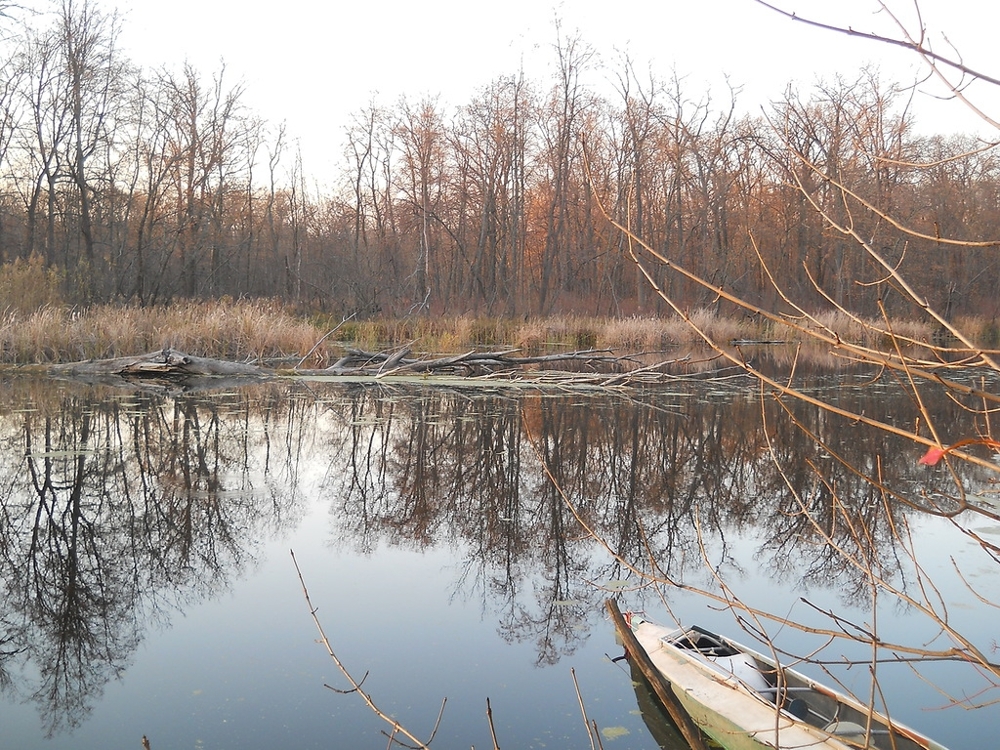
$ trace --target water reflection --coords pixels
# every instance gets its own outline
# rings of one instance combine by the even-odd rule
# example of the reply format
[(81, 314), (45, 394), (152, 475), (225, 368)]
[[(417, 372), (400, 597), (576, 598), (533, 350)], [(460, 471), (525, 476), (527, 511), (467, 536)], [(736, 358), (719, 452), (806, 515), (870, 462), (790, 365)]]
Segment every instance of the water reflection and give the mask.
[[(212, 398), (184, 397), (164, 400), (136, 393), (122, 400), (116, 392), (67, 388), (51, 389), (18, 381), (7, 384), (0, 438), (3, 460), (0, 464), (0, 577), (5, 583), (2, 597), (5, 685), (36, 703), (49, 734), (79, 724), (99, 698), (106, 683), (122, 673), (146, 630), (184, 602), (218, 593), (253, 559), (255, 539), (295, 520), (295, 471), (301, 451), (293, 440), (300, 423), (293, 402), (282, 401), (282, 432), (291, 439), (274, 452), (267, 423), (278, 394), (234, 394)], [(16, 666), (24, 673), (15, 683), (10, 674)]]
[[(633, 662), (629, 661), (629, 671), (636, 697), (637, 706), (643, 721), (655, 741), (661, 750), (692, 750), (684, 738), (681, 732), (654, 692), (652, 687), (640, 670)], [(707, 744), (709, 738), (704, 738)]]
[[(899, 548), (909, 516), (956, 512), (956, 491), (949, 476), (917, 467), (912, 446), (893, 435), (843, 423), (800, 402), (781, 404), (741, 380), (726, 388), (702, 383), (637, 395), (389, 386), (269, 384), (210, 393), (170, 395), (17, 380), (7, 381), (0, 417), (0, 689), (35, 702), (47, 732), (58, 732), (83, 722), (108, 682), (123, 672), (147, 631), (191, 602), (221, 593), (253, 563), (259, 543), (297, 522), (312, 478), (328, 504), (333, 542), (367, 555), (382, 544), (416, 550), (443, 546), (464, 551), (453, 580), (453, 597), (476, 601), (507, 641), (534, 644), (538, 664), (551, 664), (574, 652), (599, 613), (608, 589), (637, 582), (637, 569), (686, 586), (707, 586), (716, 572), (737, 564), (735, 548), (751, 540), (761, 567), (789, 584), (836, 588), (847, 603), (865, 605), (873, 574), (903, 588), (914, 564)], [(888, 421), (911, 422), (919, 416), (910, 400), (878, 387), (850, 388), (822, 379), (814, 387), (834, 388), (845, 407)], [(991, 478), (969, 466), (962, 490), (983, 491)], [(945, 401), (930, 407), (940, 424), (961, 407)], [(617, 554), (601, 555), (580, 521)]]
[[(459, 541), (476, 556), (468, 561), (462, 582), (489, 602), (519, 609), (503, 619), (522, 629), (539, 616), (527, 613), (521, 589), (540, 574), (546, 582), (533, 605), (546, 622), (573, 609), (555, 605), (570, 600), (599, 606), (603, 593), (584, 581), (629, 575), (621, 560), (600, 571), (588, 570), (592, 546), (556, 486), (561, 487), (588, 527), (629, 564), (652, 558), (662, 575), (679, 581), (703, 569), (702, 552), (709, 537), (718, 545), (718, 559), (726, 560), (728, 538), (762, 538), (761, 551), (773, 574), (836, 587), (849, 598), (867, 591), (868, 575), (846, 561), (868, 559), (888, 581), (906, 566), (894, 552), (905, 517), (914, 511), (951, 514), (955, 504), (928, 506), (927, 497), (952, 487), (950, 478), (917, 467), (912, 446), (897, 436), (836, 422), (798, 402), (787, 407), (738, 393), (707, 393), (699, 387), (643, 404), (609, 397), (563, 398), (432, 392), (387, 397), (379, 391), (355, 391), (341, 420), (350, 423), (350, 438), (337, 444), (326, 486), (336, 527), (344, 531), (343, 540), (365, 552), (381, 542), (418, 546)], [(916, 417), (906, 399), (890, 400), (857, 390), (843, 393), (846, 407), (903, 420)], [(971, 486), (986, 485), (991, 477), (973, 466), (967, 479)]]

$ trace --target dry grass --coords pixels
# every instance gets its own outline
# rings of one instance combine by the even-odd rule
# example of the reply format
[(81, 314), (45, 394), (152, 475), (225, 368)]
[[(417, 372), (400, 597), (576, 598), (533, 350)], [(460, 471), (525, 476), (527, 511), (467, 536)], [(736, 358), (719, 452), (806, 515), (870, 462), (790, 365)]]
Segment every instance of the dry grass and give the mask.
[[(344, 344), (370, 350), (409, 345), (417, 352), (454, 352), (471, 349), (516, 349), (527, 354), (565, 350), (604, 349), (622, 353), (659, 353), (682, 347), (696, 347), (704, 344), (701, 332), (722, 345), (735, 340), (776, 340), (801, 343), (810, 339), (807, 333), (766, 321), (756, 322), (746, 317), (742, 319), (723, 317), (711, 310), (699, 309), (689, 313), (690, 323), (676, 316), (662, 317), (597, 318), (578, 316), (559, 316), (519, 321), (501, 318), (439, 317), (428, 319), (351, 321), (338, 332), (337, 339)], [(842, 314), (829, 313), (816, 316), (818, 323), (805, 326), (826, 333), (835, 333), (844, 340), (877, 348), (887, 346), (884, 321), (857, 321)], [(917, 340), (931, 341), (931, 325), (907, 321), (894, 321), (893, 328), (899, 335)]]
[[(221, 300), (209, 302), (182, 302), (167, 307), (101, 306), (80, 310), (47, 303), (29, 314), (11, 306), (0, 314), (0, 358), (6, 363), (43, 363), (113, 357), (142, 353), (168, 346), (197, 355), (240, 361), (260, 361), (301, 358), (312, 352), (306, 367), (323, 367), (350, 347), (374, 351), (408, 345), (417, 353), (449, 353), (469, 350), (516, 349), (527, 354), (589, 349), (611, 350), (617, 353), (660, 353), (701, 346), (700, 330), (719, 343), (740, 340), (808, 341), (808, 335), (773, 323), (723, 317), (707, 309), (690, 312), (691, 325), (677, 317), (600, 318), (569, 316), (522, 320), (462, 316), (356, 321), (316, 317), (306, 319), (276, 301)], [(836, 334), (844, 340), (883, 349), (890, 345), (882, 321), (858, 321), (834, 313), (819, 315), (811, 327)], [(995, 345), (1000, 336), (995, 321), (972, 319), (960, 323), (987, 346)], [(931, 341), (933, 330), (929, 324), (894, 320), (893, 329), (897, 334), (917, 340)], [(337, 332), (313, 350), (315, 343), (339, 324)], [(38, 274), (29, 267), (21, 273)]]
[(23, 315), (45, 308), (62, 305), (63, 299), (60, 289), (63, 281), (59, 272), (45, 267), (43, 260), (37, 256), (27, 261), (18, 259), (0, 266), (0, 316)]
[(8, 311), (0, 321), (0, 349), (3, 361), (11, 363), (43, 363), (115, 357), (142, 353), (168, 346), (197, 355), (236, 360), (257, 360), (305, 355), (321, 336), (314, 325), (285, 311), (280, 304), (264, 301), (221, 301), (206, 303), (187, 303), (151, 308), (100, 306), (81, 311), (58, 307), (44, 307), (28, 315)]
[[(843, 340), (876, 349), (884, 349), (890, 345), (889, 331), (899, 338), (927, 342), (931, 340), (934, 326), (929, 323), (912, 320), (894, 320), (888, 325), (885, 320), (852, 318), (840, 312), (831, 311), (814, 314), (814, 322), (805, 323), (797, 321), (803, 327), (824, 334), (834, 334)], [(795, 341), (807, 340), (809, 336), (802, 331), (788, 331), (788, 338)]]

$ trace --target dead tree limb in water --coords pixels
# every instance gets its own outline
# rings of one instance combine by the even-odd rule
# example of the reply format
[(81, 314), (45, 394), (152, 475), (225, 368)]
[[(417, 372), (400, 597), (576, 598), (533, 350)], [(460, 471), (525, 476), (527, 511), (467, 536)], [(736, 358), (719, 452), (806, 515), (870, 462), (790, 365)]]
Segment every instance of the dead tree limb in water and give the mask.
[(141, 355), (51, 365), (49, 369), (52, 373), (66, 376), (79, 375), (115, 375), (127, 378), (157, 378), (223, 375), (228, 376), (251, 376), (268, 374), (268, 370), (252, 364), (200, 357), (167, 348), (162, 350)]
[(512, 356), (519, 350), (515, 349), (482, 352), (470, 351), (454, 355), (420, 358), (409, 358), (410, 348), (406, 347), (395, 352), (368, 352), (351, 348), (334, 364), (318, 373), (342, 375), (374, 375), (385, 376), (391, 374), (439, 372), (487, 373), (518, 369), (533, 365), (573, 362), (596, 368), (614, 366), (635, 362), (637, 355), (617, 356), (610, 350), (589, 349), (562, 353), (532, 356)]
[[(237, 381), (278, 376), (343, 376), (379, 379), (392, 376), (421, 375), (446, 375), (456, 377), (514, 377), (533, 382), (544, 383), (556, 378), (564, 385), (582, 385), (614, 387), (655, 383), (675, 377), (663, 372), (664, 368), (690, 360), (689, 355), (648, 364), (643, 363), (652, 353), (615, 354), (610, 350), (591, 349), (531, 356), (517, 356), (518, 349), (490, 351), (467, 351), (460, 354), (412, 356), (410, 346), (404, 346), (394, 351), (374, 353), (350, 348), (334, 365), (322, 370), (274, 370), (253, 364), (201, 357), (167, 348), (141, 355), (82, 361), (53, 365), (46, 369), (50, 375), (121, 385), (141, 386), (163, 382), (184, 385), (204, 381), (202, 387), (209, 388), (226, 378)], [(530, 374), (522, 378), (521, 374), (529, 370)]]
[(640, 669), (685, 739), (693, 750), (707, 750), (702, 734), (678, 700), (669, 684), (654, 666), (636, 639), (616, 603), (613, 599), (608, 599), (605, 604), (628, 655)]

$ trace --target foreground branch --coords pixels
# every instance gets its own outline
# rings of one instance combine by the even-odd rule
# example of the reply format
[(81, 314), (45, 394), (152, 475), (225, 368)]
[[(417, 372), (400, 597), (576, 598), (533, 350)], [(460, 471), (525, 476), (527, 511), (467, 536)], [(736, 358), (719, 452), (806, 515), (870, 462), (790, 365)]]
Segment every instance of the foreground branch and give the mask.
[[(845, 35), (851, 37), (864, 39), (886, 45), (900, 47), (919, 54), (931, 64), (945, 66), (961, 73), (1000, 87), (1000, 79), (968, 66), (959, 60), (934, 52), (927, 45), (923, 34), (918, 38), (914, 38), (908, 34), (903, 38), (890, 37), (871, 32), (864, 32), (848, 26), (842, 26), (821, 22), (784, 9), (764, 0), (754, 0), (759, 4), (789, 19), (812, 27)], [(882, 9), (888, 10), (883, 2)]]
[(313, 606), (301, 571), (299, 567), (293, 551), (290, 552), (301, 585), (303, 594), (313, 620), (320, 636), (320, 641), (325, 647), (328, 654), (340, 671), (351, 685), (351, 690), (338, 692), (356, 692), (374, 713), (391, 727), (390, 740), (398, 744), (404, 744), (396, 739), (396, 735), (401, 735), (411, 741), (414, 747), (427, 750), (437, 731), (447, 699), (444, 699), (436, 721), (430, 736), (426, 742), (420, 740), (397, 721), (384, 712), (377, 706), (369, 693), (362, 688), (363, 677), (361, 681), (356, 680), (336, 655), (316, 614), (317, 608)]

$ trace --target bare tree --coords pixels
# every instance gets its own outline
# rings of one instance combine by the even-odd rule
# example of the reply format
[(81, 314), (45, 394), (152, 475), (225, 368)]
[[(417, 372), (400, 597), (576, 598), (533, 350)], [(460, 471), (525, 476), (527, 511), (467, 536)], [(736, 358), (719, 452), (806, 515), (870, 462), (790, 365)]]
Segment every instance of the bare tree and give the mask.
[(99, 149), (108, 149), (113, 145), (114, 113), (120, 95), (119, 84), (124, 76), (116, 46), (119, 27), (117, 16), (105, 16), (90, 0), (62, 0), (58, 47), (61, 63), (65, 70), (66, 100), (70, 125), (71, 151), (67, 159), (68, 173), (78, 191), (80, 230), (84, 243), (84, 259), (92, 269), (96, 260), (92, 196), (94, 192), (91, 164)]
[(397, 133), (392, 123), (392, 114), (383, 107), (373, 103), (354, 115), (347, 131), (347, 157), (350, 163), (350, 197), (347, 201), (352, 215), (351, 246), (356, 277), (353, 295), (360, 309), (380, 310), (383, 305), (403, 294), (399, 281), (405, 276), (398, 250), (399, 243), (395, 199), (397, 177), (395, 167)]
[(414, 268), (414, 309), (429, 312), (432, 293), (435, 287), (440, 287), (440, 281), (437, 277), (436, 240), (439, 209), (442, 196), (445, 154), (444, 127), (437, 100), (425, 99), (413, 106), (404, 98), (400, 104), (401, 118), (397, 126), (397, 141), (402, 152), (403, 184), (407, 200), (415, 217), (416, 253)]
[[(5, 172), (8, 167), (8, 153), (20, 123), (21, 112), (17, 104), (18, 94), (25, 71), (14, 55), (0, 59), (0, 173)], [(5, 246), (12, 243), (6, 236), (6, 222), (0, 220), (0, 265), (7, 260)], [(0, 16), (4, 15), (4, 7), (0, 5)]]
[(490, 312), (495, 305), (512, 315), (519, 313), (526, 238), (524, 217), (527, 175), (528, 132), (535, 117), (532, 92), (522, 77), (509, 77), (496, 80), (462, 110), (452, 138), (458, 164), (458, 191), (463, 213), (468, 213), (468, 231), (475, 233), (464, 245), (471, 248), (467, 274), (460, 289), (463, 298), (483, 300)]
[(165, 71), (161, 75), (161, 83), (167, 92), (171, 135), (170, 151), (177, 155), (170, 183), (176, 205), (180, 291), (187, 296), (196, 296), (203, 281), (202, 260), (209, 255), (208, 279), (212, 279), (220, 270), (217, 237), (220, 227), (218, 223), (230, 187), (228, 178), (239, 157), (236, 136), (243, 92), (242, 86), (226, 87), (224, 66), (207, 87), (193, 66), (185, 65), (179, 76)]
[(14, 182), (25, 185), (21, 191), (26, 205), (26, 228), (25, 251), (29, 255), (37, 249), (37, 228), (42, 201), (47, 203), (45, 217), (46, 228), (43, 252), (48, 266), (56, 263), (55, 235), (57, 183), (62, 175), (63, 154), (70, 135), (69, 111), (65, 104), (64, 72), (58, 63), (58, 50), (49, 34), (31, 33), (25, 41), (19, 58), (25, 85), (19, 94), (32, 126), (21, 131), (21, 163), (19, 171), (23, 177), (29, 168), (32, 178), (29, 185), (23, 178)]
[(543, 312), (550, 310), (554, 289), (567, 284), (568, 271), (560, 279), (558, 266), (568, 267), (572, 259), (570, 233), (572, 180), (581, 177), (582, 164), (579, 151), (581, 119), (587, 103), (586, 92), (580, 76), (595, 59), (595, 52), (578, 35), (562, 36), (561, 24), (556, 23), (557, 38), (555, 49), (557, 57), (556, 80), (547, 105), (548, 112), (543, 129), (545, 167), (547, 171), (545, 188), (545, 231), (538, 271), (538, 311)]

